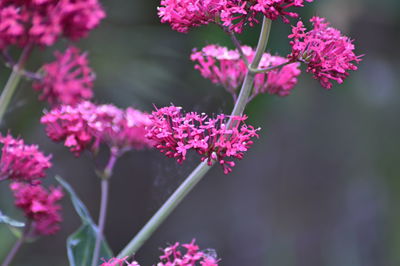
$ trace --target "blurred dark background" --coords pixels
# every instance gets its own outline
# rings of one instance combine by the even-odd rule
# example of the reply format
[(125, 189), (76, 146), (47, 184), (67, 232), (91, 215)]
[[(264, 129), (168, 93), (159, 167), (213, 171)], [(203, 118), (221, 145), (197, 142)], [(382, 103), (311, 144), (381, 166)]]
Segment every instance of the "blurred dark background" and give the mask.
[[(217, 166), (212, 170), (136, 255), (136, 259), (143, 265), (153, 265), (160, 254), (159, 248), (176, 241), (188, 242), (194, 237), (202, 248), (214, 248), (222, 260), (220, 265), (313, 266), (400, 266), (400, 126), (398, 122), (400, 92), (399, 88), (400, 2), (396, 0), (320, 0), (307, 5), (300, 13), (305, 21), (314, 15), (324, 16), (345, 34), (354, 38), (358, 54), (365, 54), (357, 72), (352, 73), (343, 85), (337, 85), (327, 92), (308, 74), (304, 73), (292, 95), (284, 98), (261, 95), (248, 106), (249, 123), (262, 127), (261, 137), (229, 176)], [(98, 103), (114, 103), (121, 107), (132, 106), (150, 112), (153, 107), (173, 103), (191, 110), (211, 113), (230, 112), (232, 105), (230, 94), (201, 77), (188, 59), (192, 48), (214, 43), (231, 46), (228, 38), (215, 26), (197, 28), (188, 34), (180, 34), (171, 30), (168, 25), (161, 25), (156, 13), (157, 1), (115, 1), (102, 1), (108, 15), (99, 28), (76, 45), (90, 53), (91, 64), (97, 75), (95, 90)], [(112, 182), (106, 236), (115, 253), (119, 252), (198, 163), (199, 158), (194, 154), (181, 167), (155, 150), (131, 152), (118, 161)], [(20, 135), (29, 143), (38, 143), (46, 153), (52, 153), (54, 166), (49, 172), (49, 183), (55, 183), (52, 177), (58, 174), (70, 182), (87, 205), (96, 220), (99, 206), (99, 181), (95, 176), (89, 155), (76, 159), (63, 145), (53, 143), (46, 137), (39, 120), (45, 105), (39, 102), (29, 83), (25, 81), (20, 87), (1, 131)], [(64, 201), (62, 230), (55, 236), (43, 238), (33, 244), (25, 244), (13, 265), (68, 265), (64, 241), (80, 224), (67, 196)], [(268, 52), (285, 55), (289, 52), (288, 35), (291, 27), (280, 22), (274, 22)], [(67, 44), (65, 40), (52, 49), (36, 50), (29, 64), (33, 70), (43, 62), (51, 60), (54, 49), (64, 49)], [(14, 209), (6, 183), (0, 187), (0, 209), (14, 217), (21, 218), (21, 213)], [(5, 256), (15, 239), (6, 227), (0, 225), (0, 257)], [(240, 37), (244, 44), (256, 45), (259, 27), (254, 27)], [(0, 71), (1, 84), (5, 83), (10, 71), (3, 66)]]

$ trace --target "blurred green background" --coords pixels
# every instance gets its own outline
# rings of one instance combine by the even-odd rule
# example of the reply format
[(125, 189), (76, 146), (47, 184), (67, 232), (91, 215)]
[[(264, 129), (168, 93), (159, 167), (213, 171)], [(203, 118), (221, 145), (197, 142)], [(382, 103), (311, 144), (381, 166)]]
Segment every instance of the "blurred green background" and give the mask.
[[(400, 142), (399, 105), (400, 2), (396, 0), (318, 0), (301, 10), (302, 19), (307, 20), (313, 15), (324, 16), (336, 27), (355, 40), (358, 54), (365, 54), (358, 71), (352, 73), (342, 86), (337, 85), (327, 92), (308, 74), (304, 73), (292, 95), (285, 98), (262, 95), (248, 106), (249, 123), (262, 127), (261, 137), (229, 176), (224, 174), (219, 167), (215, 167), (135, 256), (142, 265), (153, 265), (160, 254), (159, 248), (176, 241), (188, 242), (195, 237), (202, 248), (214, 248), (222, 260), (220, 265), (313, 266), (400, 266)], [(201, 77), (188, 59), (192, 48), (214, 43), (231, 46), (227, 37), (215, 26), (198, 28), (187, 34), (180, 34), (161, 24), (156, 13), (157, 1), (102, 1), (109, 17), (90, 36), (76, 44), (87, 52), (97, 76), (95, 92), (98, 103), (114, 103), (121, 107), (133, 106), (150, 112), (154, 105), (161, 106), (173, 103), (191, 110), (211, 113), (230, 112), (232, 105), (230, 94)], [(118, 161), (112, 182), (106, 236), (116, 254), (144, 224), (200, 160), (194, 154), (181, 166), (156, 151), (130, 152)], [(54, 166), (49, 172), (49, 177), (59, 174), (72, 184), (97, 220), (99, 204), (99, 181), (95, 176), (89, 155), (77, 159), (60, 144), (51, 143), (38, 121), (46, 105), (38, 102), (29, 82), (23, 82), (1, 129), (23, 137), (29, 143), (38, 143), (46, 153), (52, 153)], [(64, 208), (62, 230), (55, 236), (43, 238), (33, 244), (25, 244), (13, 265), (67, 265), (65, 240), (79, 225), (79, 220), (67, 198), (63, 202)], [(288, 35), (291, 27), (279, 21), (273, 24), (269, 53), (284, 55), (289, 52)], [(53, 49), (36, 50), (29, 65), (33, 70), (51, 59), (54, 49), (64, 49), (68, 43), (62, 41)], [(14, 209), (7, 184), (0, 185), (0, 209), (14, 217), (21, 218), (21, 213)], [(6, 227), (0, 225), (0, 257), (4, 257), (15, 240)], [(240, 37), (244, 44), (256, 45), (259, 27), (254, 27)], [(0, 84), (4, 84), (10, 72), (3, 66), (0, 71)]]

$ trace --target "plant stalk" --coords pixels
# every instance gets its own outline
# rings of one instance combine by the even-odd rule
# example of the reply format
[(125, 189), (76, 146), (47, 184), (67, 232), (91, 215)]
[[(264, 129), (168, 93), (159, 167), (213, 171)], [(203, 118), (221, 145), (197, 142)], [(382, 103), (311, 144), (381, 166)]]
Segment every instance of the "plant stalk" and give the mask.
[[(215, 163), (209, 166), (206, 160), (198, 165), (179, 187), (175, 191), (139, 232), (116, 257), (121, 258), (133, 255), (150, 237), (186, 196), (199, 182)], [(238, 98), (232, 111), (231, 116), (237, 116), (242, 115), (252, 88), (255, 73), (248, 71), (244, 81)], [(261, 57), (265, 50), (268, 40), (272, 21), (264, 17), (259, 40), (257, 47), (255, 56), (250, 66), (253, 68), (257, 68), (261, 59)], [(227, 125), (230, 127), (233, 118), (230, 118)]]
[(106, 219), (107, 213), (108, 198), (109, 190), (109, 179), (112, 177), (113, 169), (118, 157), (118, 153), (117, 150), (111, 149), (110, 158), (104, 170), (101, 174), (98, 174), (101, 179), (101, 197), (100, 210), (98, 222), (98, 228), (97, 232), (95, 245), (93, 253), (92, 262), (92, 266), (96, 266), (98, 265), (101, 246)]
[(28, 236), (29, 233), (31, 228), (31, 221), (28, 221), (25, 226), (23, 233), (20, 238), (16, 241), (13, 247), (9, 253), (8, 254), (5, 260), (3, 261), (2, 266), (8, 266), (12, 261), (18, 252), (22, 245), (25, 241)]
[(17, 63), (13, 68), (10, 76), (1, 94), (0, 99), (0, 125), (3, 121), (3, 118), (11, 101), (12, 97), (15, 92), (17, 87), (24, 72), (23, 68), (25, 67), (26, 62), (30, 55), (33, 48), (32, 44), (27, 44), (23, 50), (19, 59)]

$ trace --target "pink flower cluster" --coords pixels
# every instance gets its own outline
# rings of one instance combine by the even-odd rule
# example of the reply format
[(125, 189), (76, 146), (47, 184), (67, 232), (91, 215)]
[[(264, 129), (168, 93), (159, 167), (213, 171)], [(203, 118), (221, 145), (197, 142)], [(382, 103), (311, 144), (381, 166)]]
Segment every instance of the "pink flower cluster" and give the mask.
[[(216, 45), (207, 45), (201, 51), (194, 50), (191, 56), (191, 60), (197, 63), (194, 68), (199, 70), (203, 77), (209, 79), (215, 84), (220, 84), (230, 93), (236, 98), (237, 92), (241, 85), (248, 70), (246, 65), (240, 57), (240, 53), (236, 50), (232, 50)], [(266, 73), (262, 73), (256, 74), (254, 84), (253, 97), (260, 93), (264, 93), (275, 94), (281, 96), (289, 95), (291, 91), (297, 83), (297, 78), (300, 74), (299, 63), (292, 63)], [(264, 53), (258, 68), (268, 68), (281, 65), (287, 63), (289, 60), (278, 56), (273, 56), (267, 53)], [(255, 52), (250, 46), (242, 46), (242, 51), (249, 61), (253, 59)]]
[(132, 261), (130, 264), (127, 260), (128, 257), (125, 257), (121, 259), (117, 258), (111, 258), (110, 260), (106, 261), (99, 266), (125, 266), (123, 265), (130, 266), (140, 266), (136, 261)]
[(43, 187), (39, 185), (34, 185), (18, 182), (14, 182), (9, 186), (13, 192), (16, 199), (15, 203), (17, 207), (21, 208), (23, 210), (26, 217), (31, 220), (35, 234), (40, 235), (50, 235), (56, 233), (59, 229), (59, 224), (61, 221), (61, 216), (59, 212), (61, 208), (57, 203), (63, 196), (63, 194), (60, 188), (52, 188), (48, 191)]
[(41, 123), (46, 126), (46, 134), (55, 142), (64, 141), (64, 145), (78, 156), (86, 149), (97, 150), (102, 142), (110, 147), (118, 149), (121, 152), (131, 149), (140, 149), (152, 146), (152, 142), (145, 137), (146, 132), (145, 128), (151, 125), (148, 114), (144, 113), (132, 108), (128, 108), (124, 110), (118, 108), (112, 105), (96, 105), (88, 101), (84, 101), (75, 106), (67, 105), (58, 106), (47, 113), (41, 118)]
[[(195, 240), (192, 240), (192, 242), (187, 244), (182, 244), (182, 245), (178, 242), (164, 249), (164, 254), (160, 258), (161, 262), (158, 263), (157, 266), (194, 266), (198, 265), (205, 266), (218, 266), (218, 260), (214, 257), (204, 252), (199, 250), (199, 246), (195, 244)], [(181, 247), (185, 248), (187, 252), (183, 253), (180, 249)]]
[(202, 0), (198, 1), (188, 0), (162, 0), (161, 5), (158, 9), (158, 14), (161, 18), (161, 23), (169, 23), (173, 29), (179, 32), (186, 33), (190, 30), (191, 27), (195, 27), (208, 24), (208, 23), (213, 22), (223, 6), (223, 1), (219, 0)]
[(271, 20), (275, 20), (281, 17), (285, 23), (289, 22), (288, 17), (298, 18), (298, 13), (286, 11), (291, 7), (303, 7), (305, 2), (311, 2), (314, 0), (224, 0), (162, 0), (161, 5), (158, 9), (158, 14), (161, 18), (161, 22), (170, 24), (173, 29), (179, 32), (187, 33), (193, 27), (204, 25), (221, 20), (223, 25), (238, 33), (241, 33), (245, 24), (252, 26), (259, 22), (256, 18), (257, 14), (261, 13)]
[[(218, 266), (218, 260), (214, 256), (214, 254), (207, 254), (206, 252), (200, 251), (199, 246), (195, 244), (195, 239), (190, 243), (180, 245), (179, 241), (163, 250), (164, 254), (160, 258), (161, 262), (157, 263), (157, 266), (194, 266), (198, 265), (205, 266)], [(99, 266), (140, 266), (135, 260), (130, 263), (127, 261), (127, 257), (121, 259), (117, 258), (112, 258), (109, 260), (104, 262)], [(186, 252), (183, 255), (182, 248), (186, 248)]]
[(24, 46), (29, 43), (44, 46), (52, 46), (61, 35), (74, 40), (78, 39), (87, 35), (89, 31), (96, 27), (105, 16), (105, 12), (97, 0), (2, 0), (0, 3), (0, 50), (10, 45)]
[(224, 25), (237, 33), (241, 33), (244, 25), (248, 24), (250, 26), (259, 23), (256, 17), (258, 13), (261, 13), (270, 20), (276, 20), (281, 17), (285, 23), (289, 23), (288, 17), (297, 18), (298, 14), (294, 12), (287, 11), (288, 8), (295, 7), (303, 7), (305, 2), (313, 2), (313, 0), (243, 0), (221, 0), (226, 3), (221, 11), (221, 19)]
[(149, 127), (147, 137), (155, 143), (155, 147), (168, 157), (177, 159), (178, 163), (182, 163), (186, 158), (187, 152), (192, 149), (202, 156), (201, 160), (206, 161), (211, 165), (212, 161), (216, 161), (223, 167), (225, 175), (232, 171), (231, 167), (236, 164), (230, 158), (242, 159), (245, 153), (253, 143), (251, 139), (258, 136), (256, 132), (260, 129), (255, 129), (251, 126), (247, 126), (244, 122), (247, 118), (246, 116), (239, 116), (229, 117), (232, 121), (232, 127), (228, 129), (226, 125), (228, 116), (221, 114), (214, 118), (210, 118), (204, 114), (198, 114), (194, 112), (183, 114), (180, 107), (171, 106), (159, 109), (153, 112), (150, 118), (153, 122), (153, 126)]
[(43, 65), (44, 76), (41, 79), (33, 83), (33, 88), (41, 93), (39, 100), (47, 100), (52, 105), (65, 104), (74, 105), (83, 100), (92, 98), (93, 94), (92, 89), (95, 76), (90, 68), (86, 53), (80, 54), (80, 50), (78, 48), (71, 46), (64, 52), (66, 53), (55, 52), (56, 61)]
[(50, 163), (51, 156), (46, 156), (39, 150), (37, 145), (26, 145), (22, 139), (14, 139), (10, 134), (4, 137), (0, 135), (0, 141), (3, 145), (0, 161), (0, 180), (10, 179), (16, 181), (24, 181), (32, 183), (40, 183), (39, 178), (45, 177), (45, 170), (51, 167), (51, 161)]
[(355, 48), (351, 40), (347, 36), (342, 36), (340, 31), (334, 28), (330, 27), (324, 18), (314, 17), (310, 20), (313, 25), (313, 29), (308, 32), (300, 20), (292, 30), (292, 34), (288, 37), (293, 39), (290, 43), (292, 47), (292, 52), (289, 56), (291, 59), (301, 61), (307, 64), (307, 72), (312, 73), (315, 79), (319, 80), (320, 84), (325, 88), (330, 89), (332, 86), (331, 80), (336, 80), (340, 85), (348, 75), (348, 70), (357, 70), (357, 66), (353, 64), (361, 61), (360, 56), (356, 56), (353, 51)]
[(45, 170), (51, 167), (50, 156), (46, 156), (38, 149), (37, 145), (26, 145), (22, 139), (14, 139), (10, 134), (5, 137), (0, 136), (0, 141), (3, 145), (0, 161), (0, 180), (10, 179), (13, 181), (10, 186), (16, 199), (15, 204), (24, 211), (25, 215), (32, 223), (32, 227), (37, 235), (47, 235), (52, 234), (58, 231), (61, 218), (59, 211), (61, 207), (55, 203), (63, 197), (63, 195), (60, 188), (51, 188), (49, 193), (42, 185), (39, 179), (45, 177)]

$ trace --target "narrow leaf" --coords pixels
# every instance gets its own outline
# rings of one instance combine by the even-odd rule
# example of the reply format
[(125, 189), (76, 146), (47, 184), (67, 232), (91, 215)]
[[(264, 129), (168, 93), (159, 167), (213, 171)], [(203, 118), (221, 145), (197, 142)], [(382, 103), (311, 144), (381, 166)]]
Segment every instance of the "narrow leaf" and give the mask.
[(68, 193), (72, 202), (73, 205), (76, 211), (82, 220), (82, 221), (86, 221), (92, 223), (93, 223), (93, 220), (92, 220), (89, 212), (86, 207), (83, 203), (79, 198), (71, 186), (62, 178), (58, 176), (54, 177), (63, 187)]
[(0, 211), (0, 223), (4, 223), (14, 227), (24, 227), (25, 225), (24, 223), (13, 219), (5, 215)]
[[(78, 214), (82, 220), (82, 224), (79, 229), (69, 236), (67, 240), (67, 248), (68, 258), (71, 266), (90, 266), (92, 261), (93, 254), (98, 228), (91, 217), (86, 207), (68, 183), (60, 177), (56, 177), (57, 181), (63, 186), (68, 193), (71, 199), (73, 205)], [(99, 260), (99, 265), (101, 262), (101, 258), (104, 258), (106, 260), (112, 258), (113, 254), (104, 238), (101, 245)]]

